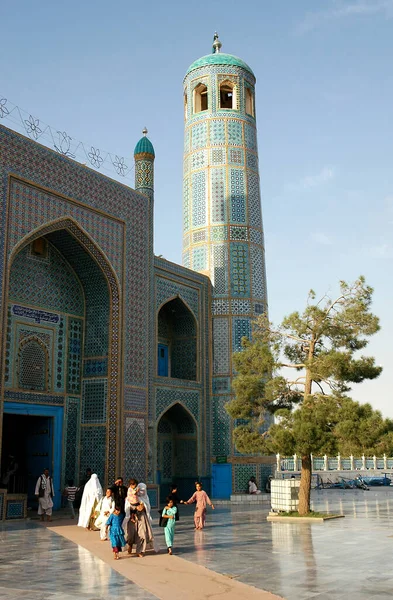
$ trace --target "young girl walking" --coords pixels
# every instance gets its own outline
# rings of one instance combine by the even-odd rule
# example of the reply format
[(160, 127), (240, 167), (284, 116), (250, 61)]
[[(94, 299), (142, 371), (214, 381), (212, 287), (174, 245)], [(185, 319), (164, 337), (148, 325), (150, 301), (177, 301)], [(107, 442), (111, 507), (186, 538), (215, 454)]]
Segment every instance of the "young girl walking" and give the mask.
[(177, 512), (177, 508), (174, 504), (173, 499), (167, 497), (166, 501), (167, 503), (162, 513), (162, 518), (167, 519), (167, 523), (164, 530), (165, 535), (165, 539), (168, 550), (169, 555), (172, 555), (172, 548), (174, 539), (176, 519), (175, 519)]
[(113, 513), (109, 517), (106, 523), (107, 527), (109, 527), (109, 537), (114, 555), (114, 559), (117, 560), (119, 559), (119, 552), (121, 552), (123, 547), (126, 546), (126, 542), (122, 525), (124, 518), (124, 513), (122, 513), (120, 505), (116, 505)]
[(214, 506), (206, 492), (202, 490), (202, 484), (196, 481), (196, 491), (193, 495), (185, 504), (189, 504), (196, 503), (194, 518), (195, 530), (202, 530), (205, 525), (206, 515), (206, 505), (209, 504), (214, 511)]

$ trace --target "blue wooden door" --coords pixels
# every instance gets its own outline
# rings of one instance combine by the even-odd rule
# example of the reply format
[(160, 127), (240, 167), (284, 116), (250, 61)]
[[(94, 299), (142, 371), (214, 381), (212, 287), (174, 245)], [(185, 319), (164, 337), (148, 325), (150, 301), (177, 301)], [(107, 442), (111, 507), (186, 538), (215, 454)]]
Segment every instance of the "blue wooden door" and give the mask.
[(168, 377), (168, 346), (164, 344), (158, 344), (158, 375)]
[(222, 464), (212, 464), (212, 497), (218, 499), (229, 499), (232, 492), (232, 465), (227, 463)]

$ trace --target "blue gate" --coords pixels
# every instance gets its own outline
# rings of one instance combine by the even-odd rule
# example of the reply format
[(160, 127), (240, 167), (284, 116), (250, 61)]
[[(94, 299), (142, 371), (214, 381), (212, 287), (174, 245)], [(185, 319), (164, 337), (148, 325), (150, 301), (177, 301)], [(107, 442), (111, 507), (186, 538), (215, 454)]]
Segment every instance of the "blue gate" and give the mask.
[(229, 463), (222, 464), (212, 464), (212, 497), (216, 499), (229, 499), (232, 492), (232, 465)]

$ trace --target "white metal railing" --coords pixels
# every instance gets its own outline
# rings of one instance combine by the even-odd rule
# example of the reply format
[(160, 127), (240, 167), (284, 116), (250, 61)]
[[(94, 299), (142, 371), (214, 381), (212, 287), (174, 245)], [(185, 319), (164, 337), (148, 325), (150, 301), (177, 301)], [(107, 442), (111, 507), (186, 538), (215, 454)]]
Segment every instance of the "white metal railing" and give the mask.
[[(348, 456), (350, 457), (341, 457), (339, 453), (336, 457), (320, 456), (311, 456), (312, 462), (312, 471), (342, 471), (346, 470), (350, 471), (359, 470), (388, 470), (393, 469), (393, 458), (387, 457), (384, 453), (383, 457), (375, 457), (377, 456), (367, 457), (364, 455), (360, 457)], [(277, 472), (293, 472), (301, 470), (301, 457), (294, 455), (290, 457), (282, 457), (279, 453), (276, 456), (276, 468)]]

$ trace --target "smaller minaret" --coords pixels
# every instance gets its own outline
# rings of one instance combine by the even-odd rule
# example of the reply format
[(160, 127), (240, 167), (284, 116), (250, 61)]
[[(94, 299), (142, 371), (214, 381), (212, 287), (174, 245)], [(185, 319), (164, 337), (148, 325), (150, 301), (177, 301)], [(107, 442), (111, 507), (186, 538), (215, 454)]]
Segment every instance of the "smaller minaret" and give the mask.
[(135, 169), (135, 190), (144, 194), (152, 200), (154, 199), (154, 166), (155, 154), (153, 145), (147, 136), (148, 131), (146, 127), (142, 130), (143, 136), (137, 143), (134, 151)]

